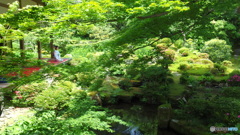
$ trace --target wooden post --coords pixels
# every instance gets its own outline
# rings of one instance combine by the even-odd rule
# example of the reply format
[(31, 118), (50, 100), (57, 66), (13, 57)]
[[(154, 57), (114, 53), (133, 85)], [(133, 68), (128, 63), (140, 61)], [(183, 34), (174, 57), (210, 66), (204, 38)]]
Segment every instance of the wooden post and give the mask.
[(20, 52), (21, 50), (20, 54), (23, 59), (25, 56), (24, 49), (25, 51), (24, 40), (25, 39), (21, 39), (20, 42)]
[(41, 42), (39, 41), (37, 41), (37, 45), (38, 55), (38, 59), (42, 59), (41, 46)]
[(51, 34), (50, 38), (51, 40), (50, 41), (50, 45), (51, 55), (51, 59), (54, 59), (54, 49), (53, 40), (53, 36)]

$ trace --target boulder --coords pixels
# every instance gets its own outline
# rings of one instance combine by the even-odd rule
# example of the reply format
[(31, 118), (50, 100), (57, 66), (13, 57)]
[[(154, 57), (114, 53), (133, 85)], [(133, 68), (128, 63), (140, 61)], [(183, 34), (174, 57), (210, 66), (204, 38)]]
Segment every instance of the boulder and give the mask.
[(158, 108), (158, 128), (163, 129), (165, 129), (169, 127), (169, 123), (171, 119), (172, 115), (172, 109), (171, 104), (162, 104), (164, 105), (160, 105)]

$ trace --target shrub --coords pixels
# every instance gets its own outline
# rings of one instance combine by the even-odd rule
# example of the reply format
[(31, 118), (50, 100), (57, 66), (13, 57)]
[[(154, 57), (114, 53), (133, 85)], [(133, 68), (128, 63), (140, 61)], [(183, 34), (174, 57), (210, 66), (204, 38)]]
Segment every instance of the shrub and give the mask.
[(184, 43), (184, 41), (180, 39), (178, 41), (177, 39), (174, 43), (175, 47), (179, 48), (183, 47)]
[(14, 95), (15, 94), (12, 101), (15, 105), (20, 106), (32, 106), (34, 104), (34, 100), (37, 95), (47, 88), (49, 84), (47, 82), (43, 81), (44, 82), (34, 82), (29, 84), (23, 85), (18, 88), (14, 91)]
[(170, 58), (168, 59), (174, 60), (175, 56), (175, 52), (176, 53), (174, 50), (170, 49), (166, 49), (164, 52), (165, 57)]
[(80, 85), (86, 87), (87, 85), (87, 87), (91, 85), (91, 81), (95, 78), (93, 74), (89, 72), (81, 72), (83, 73), (79, 73), (75, 74), (77, 80), (76, 80), (78, 85)]
[(142, 90), (144, 94), (144, 98), (146, 98), (149, 102), (154, 103), (155, 103), (159, 102), (159, 98), (160, 96), (164, 96), (167, 97), (169, 92), (168, 85), (170, 83), (168, 79), (169, 71), (166, 69), (162, 67), (156, 66), (151, 66), (144, 70), (142, 73), (143, 90)]
[(211, 60), (207, 59), (199, 59), (194, 62), (202, 64), (209, 64), (212, 68), (214, 65), (214, 64)]
[(217, 97), (212, 100), (213, 107), (211, 111), (212, 111), (213, 117), (211, 118), (213, 123), (222, 123), (226, 126), (229, 126), (234, 125), (240, 122), (240, 112), (239, 114), (240, 103), (239, 105), (240, 100), (235, 98), (225, 97)]
[(209, 55), (211, 60), (215, 62), (219, 62), (221, 61), (230, 59), (232, 50), (231, 51), (231, 46), (227, 44), (225, 40), (216, 39), (212, 39), (208, 41), (207, 41), (202, 49), (202, 52), (210, 54)]
[(199, 98), (195, 98), (197, 99), (190, 99), (186, 105), (185, 108), (187, 112), (188, 110), (190, 114), (198, 118), (202, 119), (206, 119), (211, 118), (212, 114), (211, 116), (212, 112), (212, 106), (211, 102), (210, 102), (207, 100)]
[(225, 73), (227, 69), (226, 67), (220, 64), (215, 63), (214, 66), (214, 67), (215, 68), (211, 69), (211, 73), (217, 75), (218, 74)]
[(225, 97), (235, 98), (239, 98), (240, 96), (240, 87), (227, 87), (223, 89), (223, 91), (222, 95)]
[(36, 108), (37, 107), (39, 107), (45, 109), (53, 110), (57, 110), (57, 111), (61, 110), (65, 107), (67, 102), (76, 95), (78, 95), (78, 93), (85, 94), (86, 96), (86, 93), (76, 87), (76, 84), (73, 83), (68, 81), (60, 81), (62, 82), (57, 82), (56, 84), (49, 88), (43, 91), (38, 95), (36, 96), (34, 100)]
[(199, 58), (208, 59), (209, 58), (209, 54), (207, 53), (199, 53), (198, 56)]
[(232, 71), (229, 75), (230, 76), (236, 75), (240, 75), (240, 70), (236, 69)]
[(240, 122), (239, 116), (240, 118), (239, 109), (240, 105), (239, 103), (240, 101), (238, 99), (225, 97), (216, 97), (211, 100), (207, 100), (203, 98), (198, 98), (190, 99), (184, 108), (185, 112), (188, 112), (190, 116), (191, 115), (198, 118), (203, 120), (209, 124), (221, 123), (225, 126), (229, 126), (234, 125)]
[(114, 132), (111, 128), (111, 125), (118, 123), (123, 125), (127, 124), (121, 120), (116, 116), (115, 116), (110, 113), (105, 109), (95, 106), (93, 102), (83, 93), (81, 93), (72, 98), (71, 101), (66, 104), (67, 108), (61, 113), (54, 111), (50, 110), (37, 112), (34, 116), (29, 116), (25, 118), (20, 119), (16, 122), (10, 126), (6, 127), (5, 129), (0, 131), (0, 135), (18, 134), (35, 135), (44, 134), (42, 135), (53, 134), (60, 134), (58, 135), (64, 134), (75, 135), (73, 134), (82, 135), (97, 135), (96, 131), (106, 131), (111, 133)]
[(183, 73), (180, 78), (180, 84), (187, 84), (189, 79), (189, 74), (187, 73)]
[(159, 44), (156, 45), (156, 46), (158, 50), (158, 51), (162, 52), (168, 48), (165, 44), (161, 43)]
[(233, 65), (231, 61), (225, 60), (221, 63), (221, 64), (227, 67), (231, 67)]
[(179, 70), (184, 71), (188, 70), (190, 67), (188, 64), (180, 64), (178, 68)]
[[(199, 80), (199, 81), (204, 82), (210, 82), (214, 81), (214, 76), (212, 74), (206, 73), (200, 77)], [(207, 75), (206, 76), (206, 74), (207, 74)]]
[(230, 86), (240, 86), (240, 75), (234, 75), (230, 77), (227, 81)]
[(188, 56), (190, 53), (190, 49), (184, 47), (179, 49), (179, 53), (183, 56)]
[(166, 44), (165, 45), (169, 47), (172, 43), (172, 40), (169, 38), (162, 38), (162, 40), (161, 38), (159, 42), (162, 43)]
[(120, 81), (119, 84), (118, 84), (121, 89), (129, 91), (127, 90), (131, 89), (129, 88), (132, 87), (132, 84), (129, 79), (124, 79)]

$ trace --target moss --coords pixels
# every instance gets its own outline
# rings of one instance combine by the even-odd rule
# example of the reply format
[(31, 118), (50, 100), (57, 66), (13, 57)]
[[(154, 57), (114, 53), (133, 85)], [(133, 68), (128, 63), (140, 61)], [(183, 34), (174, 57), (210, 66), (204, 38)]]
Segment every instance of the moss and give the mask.
[(163, 104), (158, 107), (160, 108), (171, 108), (171, 104), (167, 103), (169, 104)]
[(174, 83), (170, 85), (169, 84), (169, 89), (170, 91), (169, 96), (172, 97), (177, 97), (181, 96), (184, 91), (185, 91), (186, 87), (183, 85)]

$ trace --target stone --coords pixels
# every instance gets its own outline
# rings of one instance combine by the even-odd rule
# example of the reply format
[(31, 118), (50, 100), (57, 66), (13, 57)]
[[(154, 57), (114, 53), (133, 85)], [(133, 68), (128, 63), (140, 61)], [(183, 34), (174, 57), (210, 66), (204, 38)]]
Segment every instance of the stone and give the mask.
[(158, 127), (161, 129), (165, 129), (169, 127), (169, 123), (171, 119), (172, 115), (172, 109), (171, 104), (162, 104), (164, 105), (160, 105), (158, 108)]

